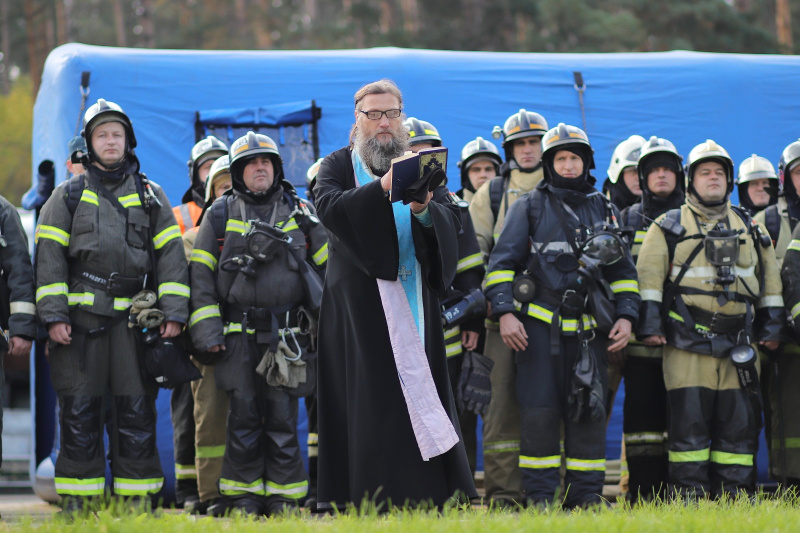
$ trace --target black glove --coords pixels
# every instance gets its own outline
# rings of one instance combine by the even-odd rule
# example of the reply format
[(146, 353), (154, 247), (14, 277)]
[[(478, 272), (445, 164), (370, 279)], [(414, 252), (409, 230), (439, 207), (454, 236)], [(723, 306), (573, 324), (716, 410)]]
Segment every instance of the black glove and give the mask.
[(433, 190), (446, 180), (446, 173), (439, 167), (431, 169), (426, 169), (422, 176), (418, 180), (413, 183), (403, 192), (402, 201), (404, 205), (412, 202), (423, 203), (427, 200), (427, 196), (428, 192)]
[(491, 387), (490, 374), (494, 364), (493, 360), (479, 353), (467, 351), (464, 355), (457, 391), (457, 399), (459, 411), (470, 411), (480, 415), (485, 415), (491, 399)]

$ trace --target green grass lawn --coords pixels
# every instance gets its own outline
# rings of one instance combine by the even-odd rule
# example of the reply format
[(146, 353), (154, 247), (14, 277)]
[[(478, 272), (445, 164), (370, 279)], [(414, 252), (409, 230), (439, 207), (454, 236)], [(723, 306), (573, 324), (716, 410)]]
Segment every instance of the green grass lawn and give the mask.
[(169, 512), (156, 516), (128, 511), (102, 511), (88, 519), (67, 523), (58, 518), (37, 521), (24, 519), (13, 524), (0, 523), (0, 531), (19, 531), (34, 530), (38, 532), (61, 531), (154, 533), (158, 532), (195, 533), (223, 531), (248, 532), (264, 531), (293, 533), (316, 532), (334, 533), (343, 532), (390, 532), (507, 533), (528, 531), (568, 533), (611, 532), (701, 532), (705, 533), (776, 532), (800, 532), (800, 506), (797, 498), (779, 499), (765, 499), (755, 504), (745, 499), (732, 502), (701, 502), (691, 505), (676, 503), (660, 505), (646, 505), (631, 509), (625, 503), (608, 510), (564, 512), (512, 511), (493, 512), (482, 508), (465, 510), (447, 509), (442, 514), (418, 511), (401, 511), (379, 515), (371, 511), (346, 513), (336, 516), (312, 515), (306, 512), (299, 515), (266, 519), (237, 517), (218, 519), (191, 516)]

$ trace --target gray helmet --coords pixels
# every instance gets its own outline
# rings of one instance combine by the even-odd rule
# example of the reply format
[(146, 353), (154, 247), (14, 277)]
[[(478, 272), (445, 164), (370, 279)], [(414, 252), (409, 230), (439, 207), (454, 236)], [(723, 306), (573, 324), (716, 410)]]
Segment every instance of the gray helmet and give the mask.
[(277, 148), (277, 144), (268, 136), (263, 134), (258, 134), (252, 131), (248, 131), (246, 135), (242, 136), (233, 143), (230, 150), (230, 170), (234, 187), (239, 186), (244, 192), (243, 169), (247, 162), (253, 157), (259, 155), (268, 155), (272, 161), (274, 169), (274, 178), (276, 182), (283, 178), (283, 170), (282, 159)]
[(645, 143), (645, 139), (639, 135), (631, 135), (629, 138), (619, 143), (613, 152), (607, 173), (608, 179), (612, 184), (616, 184), (620, 176), (626, 168), (632, 167), (636, 167), (642, 145)]
[(784, 187), (786, 186), (788, 177), (786, 174), (791, 172), (791, 171), (800, 161), (800, 139), (796, 140), (785, 147), (782, 153), (778, 167), (780, 180)]
[(560, 123), (557, 127), (550, 129), (544, 136), (542, 140), (543, 147), (542, 154), (543, 161), (547, 155), (550, 160), (558, 150), (566, 149), (578, 146), (588, 150), (589, 158), (589, 165), (587, 170), (595, 168), (593, 154), (593, 150), (585, 132), (580, 128), (562, 123)]
[(690, 190), (692, 186), (693, 175), (696, 168), (700, 163), (707, 161), (715, 161), (721, 164), (725, 170), (727, 183), (727, 195), (732, 194), (734, 183), (734, 163), (727, 151), (713, 140), (709, 139), (704, 142), (694, 147), (689, 154), (685, 169), (686, 190)]
[(93, 161), (96, 156), (91, 145), (91, 135), (94, 129), (101, 124), (109, 122), (118, 122), (122, 124), (126, 131), (126, 148), (125, 146), (126, 157), (134, 156), (134, 149), (137, 144), (131, 121), (127, 115), (120, 106), (115, 103), (100, 98), (97, 102), (88, 108), (85, 112), (81, 134), (86, 141), (88, 157)]
[(318, 172), (322, 162), (324, 158), (321, 157), (312, 164), (307, 171), (306, 178), (307, 188), (312, 189), (315, 183)]
[(513, 159), (513, 154), (512, 145), (514, 140), (530, 136), (537, 136), (542, 137), (548, 130), (548, 125), (544, 117), (537, 113), (527, 111), (521, 108), (518, 112), (508, 117), (503, 127), (495, 126), (492, 131), (492, 137), (495, 139), (502, 139), (501, 145), (504, 149), (506, 160)]
[(210, 160), (216, 160), (222, 156), (228, 154), (228, 147), (220, 140), (213, 136), (208, 136), (195, 144), (190, 153), (190, 158), (187, 163), (190, 179), (194, 182), (199, 179), (197, 174), (199, 167)]
[(431, 143), (434, 147), (442, 146), (442, 140), (437, 129), (431, 123), (420, 120), (414, 117), (408, 117), (403, 123), (409, 135), (409, 145), (421, 143)]

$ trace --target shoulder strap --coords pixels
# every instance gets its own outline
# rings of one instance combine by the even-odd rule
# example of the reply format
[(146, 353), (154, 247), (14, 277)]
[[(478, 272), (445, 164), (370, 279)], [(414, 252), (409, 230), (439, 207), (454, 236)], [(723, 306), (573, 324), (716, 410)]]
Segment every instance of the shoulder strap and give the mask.
[(496, 222), (499, 215), (500, 208), (505, 190), (507, 189), (508, 178), (504, 176), (497, 176), (490, 181), (490, 188), (489, 192), (490, 196), (490, 204), (494, 219)]
[(666, 213), (665, 218), (659, 225), (661, 228), (666, 241), (668, 251), (669, 263), (673, 262), (677, 244), (682, 236), (676, 232), (670, 230), (665, 222), (667, 220), (672, 223), (671, 226), (678, 225), (679, 227), (681, 220), (681, 210), (679, 208), (670, 210)]
[(83, 192), (85, 175), (82, 173), (69, 179), (66, 189), (65, 202), (71, 216), (74, 215)]
[(225, 228), (228, 216), (228, 205), (229, 195), (223, 195), (220, 200), (213, 203), (207, 211), (208, 216), (216, 237), (218, 241), (224, 240), (225, 234)]
[(768, 232), (774, 245), (776, 244), (780, 237), (781, 221), (777, 205), (771, 205), (765, 209), (765, 225)]

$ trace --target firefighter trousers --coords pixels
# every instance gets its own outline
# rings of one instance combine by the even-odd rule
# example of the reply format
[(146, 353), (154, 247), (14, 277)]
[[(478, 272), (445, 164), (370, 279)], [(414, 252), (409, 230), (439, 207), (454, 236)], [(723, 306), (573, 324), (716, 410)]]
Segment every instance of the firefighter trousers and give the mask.
[(228, 398), (226, 393), (217, 388), (215, 378), (215, 367), (194, 362), (202, 374), (202, 379), (191, 382), (191, 389), (194, 399), (194, 417), (195, 424), (194, 441), (195, 451), (194, 457), (197, 476), (197, 488), (200, 501), (207, 502), (220, 496), (218, 486), (225, 451), (226, 433), (226, 423), (228, 408)]
[(769, 472), (772, 479), (781, 482), (785, 474), (788, 485), (800, 485), (800, 419), (797, 415), (800, 411), (800, 390), (797, 385), (800, 381), (800, 346), (792, 343), (783, 346), (780, 352), (762, 360), (763, 368), (761, 375), (762, 395), (765, 400), (764, 410), (766, 435), (769, 452)]
[(232, 497), (248, 495), (267, 497), (267, 505), (281, 501), (298, 505), (308, 494), (308, 479), (303, 463), (297, 436), (298, 399), (289, 395), (285, 389), (267, 385), (264, 377), (254, 372), (268, 346), (256, 344), (252, 336), (237, 333), (226, 336), (226, 355), (215, 367), (216, 386), (226, 392), (229, 400), (225, 450), (219, 485), (221, 496)]
[(756, 414), (746, 391), (741, 388), (736, 371), (729, 357), (717, 357), (685, 351), (668, 345), (664, 347), (663, 368), (670, 415), (669, 424), (669, 483), (680, 493), (692, 498), (708, 495), (718, 497), (726, 493), (735, 494), (740, 491), (752, 492), (755, 488), (755, 457), (759, 429)]
[(162, 487), (164, 479), (156, 447), (156, 407), (157, 388), (153, 380), (144, 381), (140, 371), (138, 353), (140, 349), (135, 332), (123, 321), (111, 326), (105, 334), (96, 338), (81, 337), (76, 331), (75, 324), (91, 329), (101, 327), (109, 318), (74, 309), (71, 313), (73, 331), (71, 344), (51, 347), (49, 357), (52, 384), (58, 395), (61, 449), (55, 464), (56, 491), (63, 496), (90, 497), (104, 495), (106, 461), (104, 456), (103, 431), (107, 399), (111, 402), (113, 423), (109, 429), (114, 494), (125, 496), (144, 496), (158, 492)]
[[(606, 419), (605, 415), (596, 420), (585, 418), (578, 422), (573, 422), (567, 414), (567, 397), (570, 392), (574, 366), (580, 352), (580, 344), (576, 336), (561, 335), (560, 353), (552, 355), (549, 342), (535, 342), (535, 339), (550, 339), (550, 324), (531, 317), (523, 317), (522, 321), (528, 335), (528, 346), (525, 351), (516, 353), (516, 392), (520, 407), (521, 423), (521, 441), (519, 463), (522, 474), (522, 482), (528, 502), (547, 504), (560, 498), (561, 432), (563, 428), (566, 473), (564, 480), (566, 493), (565, 506), (572, 507), (600, 502), (605, 478), (605, 449)], [(595, 356), (604, 398), (607, 393), (607, 365), (605, 351), (605, 339), (598, 335), (589, 344)]]
[(516, 377), (517, 371), (512, 350), (504, 344), (497, 325), (487, 325), (486, 339), (484, 351), (486, 356), (495, 361), (490, 376), (492, 392), (491, 400), (487, 412), (483, 419), (483, 440), (484, 482), (486, 497), (491, 500), (509, 500), (523, 503), (522, 490), (522, 477), (519, 466), (520, 446), (520, 409), (516, 395)]
[(172, 392), (170, 401), (171, 411), (171, 419), (173, 431), (173, 444), (175, 467), (175, 481), (176, 502), (180, 507), (187, 501), (198, 499), (197, 472), (195, 464), (195, 440), (194, 401), (191, 383), (183, 383), (175, 386)]
[[(635, 503), (640, 498), (648, 500), (665, 495), (668, 477), (668, 466), (666, 437), (667, 425), (667, 395), (664, 383), (662, 355), (663, 347), (652, 347), (639, 344), (630, 344), (623, 373), (625, 381), (625, 397), (623, 407), (623, 439), (629, 476), (628, 483), (630, 500)], [(635, 355), (643, 352), (651, 355)]]

